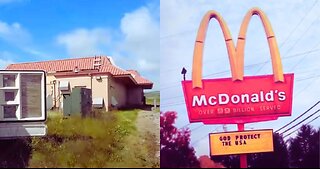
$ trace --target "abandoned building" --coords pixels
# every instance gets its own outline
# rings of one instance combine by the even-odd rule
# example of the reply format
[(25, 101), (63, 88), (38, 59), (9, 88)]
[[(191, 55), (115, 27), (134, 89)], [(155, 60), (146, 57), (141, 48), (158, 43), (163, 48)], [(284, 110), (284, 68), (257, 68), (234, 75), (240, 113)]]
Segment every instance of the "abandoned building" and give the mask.
[(96, 57), (74, 58), (70, 59), (35, 62), (11, 64), (5, 69), (10, 70), (44, 70), (46, 73), (46, 82), (47, 96), (48, 100), (52, 100), (52, 108), (63, 108), (63, 96), (64, 92), (70, 92), (75, 88), (84, 88), (91, 89), (92, 93), (92, 105), (106, 110), (107, 111), (114, 109), (128, 107), (138, 107), (144, 104), (144, 89), (152, 89), (154, 83), (144, 78), (135, 70), (124, 70), (115, 65), (111, 57), (103, 56), (94, 56)]

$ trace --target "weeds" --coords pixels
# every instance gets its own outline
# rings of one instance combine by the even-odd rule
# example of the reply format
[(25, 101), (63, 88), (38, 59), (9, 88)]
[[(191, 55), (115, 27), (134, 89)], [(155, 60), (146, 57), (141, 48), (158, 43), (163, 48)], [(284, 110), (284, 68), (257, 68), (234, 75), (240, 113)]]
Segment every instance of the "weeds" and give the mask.
[[(117, 111), (102, 113), (95, 113), (96, 117), (83, 119), (80, 117), (73, 117), (63, 118), (60, 113), (53, 112), (49, 113), (49, 120), (47, 121), (48, 131), (47, 137), (32, 139), (32, 154), (29, 163), (29, 167), (113, 167), (134, 166), (139, 167), (148, 166), (152, 167), (154, 162), (144, 157), (140, 154), (146, 152), (139, 149), (145, 146), (139, 145), (139, 138), (135, 124), (136, 119), (138, 114), (138, 110), (133, 110), (131, 111)], [(136, 155), (137, 153), (141, 155), (141, 158)], [(132, 152), (128, 154), (127, 152)]]

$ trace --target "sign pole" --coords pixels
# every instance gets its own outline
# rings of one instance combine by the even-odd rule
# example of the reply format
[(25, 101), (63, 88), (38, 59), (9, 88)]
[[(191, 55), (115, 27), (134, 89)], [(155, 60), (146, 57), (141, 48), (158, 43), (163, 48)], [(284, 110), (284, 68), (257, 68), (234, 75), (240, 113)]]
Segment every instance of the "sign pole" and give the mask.
[[(247, 164), (247, 155), (245, 154), (241, 154), (240, 157), (240, 168), (247, 168), (248, 167)], [(242, 124), (237, 124), (238, 128), (238, 131), (244, 131), (244, 123), (240, 123)]]

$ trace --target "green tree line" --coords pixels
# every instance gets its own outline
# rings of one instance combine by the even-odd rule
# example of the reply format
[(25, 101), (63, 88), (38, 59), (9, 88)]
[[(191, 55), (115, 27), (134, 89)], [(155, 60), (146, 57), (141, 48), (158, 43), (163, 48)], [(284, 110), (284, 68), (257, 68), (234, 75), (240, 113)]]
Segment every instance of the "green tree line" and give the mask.
[[(286, 140), (280, 134), (276, 133), (273, 134), (274, 140), (274, 152), (250, 154), (248, 156), (248, 167), (251, 168), (320, 168), (319, 160), (320, 161), (319, 153), (320, 151), (319, 145), (320, 135), (319, 136), (320, 128), (315, 128), (310, 125), (302, 125), (294, 136)], [(208, 164), (207, 159), (202, 161), (203, 158), (198, 158), (196, 157), (194, 148), (190, 144), (190, 131), (188, 128), (180, 130), (174, 126), (175, 121), (177, 117), (177, 112), (166, 112), (161, 114), (160, 128), (161, 148), (161, 167), (167, 168), (184, 167), (190, 168), (197, 167), (201, 167), (203, 162)], [(227, 156), (219, 156), (211, 157), (212, 162), (211, 166), (216, 168), (222, 164), (221, 166), (229, 168), (240, 168), (239, 155), (229, 155)]]

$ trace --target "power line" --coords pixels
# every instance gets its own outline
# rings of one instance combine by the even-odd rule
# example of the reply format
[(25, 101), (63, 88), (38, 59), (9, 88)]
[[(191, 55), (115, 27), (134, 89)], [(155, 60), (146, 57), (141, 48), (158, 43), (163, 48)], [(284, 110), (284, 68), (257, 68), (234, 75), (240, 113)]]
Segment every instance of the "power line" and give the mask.
[(187, 124), (182, 127), (178, 129), (180, 129), (180, 130), (189, 126), (190, 125), (192, 124), (190, 123)]
[(202, 140), (207, 137), (208, 137), (208, 134), (205, 135), (199, 139), (192, 143), (191, 144), (193, 147), (195, 145)]
[[(315, 81), (320, 80), (314, 77), (312, 77), (313, 79), (310, 83), (297, 93), (296, 96), (298, 96), (300, 94), (309, 87), (310, 87), (311, 84), (314, 84)], [(300, 81), (305, 80), (312, 79), (310, 78), (305, 78), (307, 79), (303, 79)], [(319, 76), (315, 76), (318, 77), (320, 76), (320, 75), (317, 75)]]
[[(294, 28), (289, 34), (283, 42), (281, 43), (280, 48), (284, 45), (297, 29), (302, 23), (305, 19), (310, 13), (316, 5), (318, 2), (319, 1), (315, 0), (313, 4), (312, 3), (310, 10), (309, 8), (308, 13), (305, 13), (305, 14), (300, 20), (296, 26)], [(197, 31), (197, 29), (191, 29), (193, 30), (189, 30), (178, 33), (173, 34), (169, 35), (166, 35), (159, 38), (161, 39), (165, 39), (173, 37), (180, 35), (182, 35), (187, 33), (191, 33), (191, 32), (193, 33)], [(168, 71), (172, 71), (174, 69), (168, 69), (170, 70), (166, 70)], [(260, 68), (261, 69), (263, 68), (265, 64)], [(261, 70), (257, 71), (257, 74), (259, 71)]]
[[(282, 58), (283, 59), (288, 59), (300, 56), (307, 55), (307, 56), (312, 53), (315, 53), (320, 51), (320, 48), (316, 48), (318, 49), (315, 49), (299, 53), (287, 56)], [(165, 90), (171, 88), (178, 87), (181, 82), (182, 81), (178, 81), (171, 83), (174, 85), (167, 86), (159, 89), (161, 90)], [(246, 65), (248, 66), (243, 66), (246, 68), (259, 65), (261, 64), (265, 64), (271, 62), (271, 60), (269, 60), (267, 61), (262, 62)], [(209, 76), (221, 74), (225, 73), (229, 73), (230, 71), (230, 69), (226, 70), (223, 71), (219, 72), (218, 72), (211, 74), (209, 74), (202, 77), (207, 77)]]
[(203, 124), (191, 130), (191, 132), (193, 132), (205, 126), (205, 124), (204, 126)]
[[(299, 60), (291, 69), (292, 70), (294, 70), (306, 57), (310, 54), (308, 54), (306, 55)], [(313, 47), (312, 50), (315, 49), (316, 49), (316, 46), (317, 48), (320, 44), (319, 42), (318, 44)]]
[(173, 37), (180, 35), (187, 34), (188, 33), (192, 33), (197, 31), (197, 29), (192, 29), (194, 30), (189, 30), (178, 33), (167, 35), (160, 37), (160, 41), (161, 39), (165, 39)]
[(311, 79), (317, 78), (320, 77), (320, 75), (314, 75), (316, 76), (311, 76), (309, 77), (296, 80), (297, 82), (306, 80)]
[[(208, 134), (205, 135), (199, 139), (192, 143), (190, 144), (194, 146), (195, 145), (202, 140), (207, 137), (208, 137)], [(217, 130), (219, 127), (220, 126), (216, 127), (213, 131), (217, 131)]]
[(160, 106), (161, 108), (166, 107), (170, 107), (174, 106), (181, 105), (185, 104), (185, 102), (182, 102), (178, 103), (174, 103), (167, 105), (162, 105)]
[(289, 38), (290, 36), (291, 38), (291, 36), (297, 29), (304, 20), (305, 20), (306, 16), (310, 15), (309, 14), (313, 9), (318, 2), (318, 0), (315, 0), (308, 12), (308, 13), (305, 14), (294, 28), (289, 34), (289, 36), (287, 36), (287, 37), (284, 41), (280, 46), (281, 47), (286, 43)]
[(177, 96), (165, 98), (161, 99), (162, 101), (165, 100), (169, 100), (177, 98), (181, 98), (185, 96), (179, 95), (181, 96)]
[[(280, 48), (284, 47), (283, 46), (287, 41), (293, 34), (304, 20), (305, 19), (308, 14), (309, 16), (309, 14), (313, 9), (318, 1), (316, 0), (315, 1), (312, 6), (312, 7), (307, 14), (304, 15), (299, 22), (295, 27), (289, 34), (286, 38), (281, 44), (279, 47)], [(258, 74), (262, 69), (268, 62), (265, 62), (256, 72), (255, 74)], [(314, 23), (310, 24), (313, 25), (313, 24)]]
[(304, 122), (304, 121), (308, 119), (320, 111), (320, 109), (317, 110), (317, 111), (310, 115), (306, 118), (301, 121), (295, 125), (286, 130), (279, 135), (282, 135), (287, 132), (291, 130), (293, 128), (299, 125)]
[(315, 104), (302, 114), (287, 124), (274, 132), (278, 132), (284, 128), (288, 126), (300, 118), (307, 113), (316, 106), (320, 103), (320, 101), (319, 101)]
[[(310, 29), (315, 22), (319, 19), (320, 15), (318, 15), (318, 16), (309, 26), (301, 35), (295, 42), (294, 45), (293, 45), (287, 50), (285, 55), (287, 55), (289, 52), (290, 51), (296, 46), (299, 41), (300, 43), (300, 41), (305, 33)], [(293, 32), (289, 34), (289, 35), (284, 42), (283, 41), (279, 47), (280, 49), (283, 46), (292, 34), (300, 24), (302, 22), (300, 22), (293, 31)], [(268, 62), (263, 62), (262, 66), (257, 70), (255, 74), (259, 73), (262, 69)], [(177, 69), (171, 69), (169, 70), (165, 71), (167, 72), (168, 71), (172, 71)], [(315, 2), (314, 6), (317, 2), (319, 1), (315, 1)], [(309, 13), (311, 11), (310, 9)], [(306, 14), (305, 16), (307, 16)], [(214, 61), (216, 61), (215, 59)]]
[[(301, 128), (297, 128), (297, 129), (283, 137), (284, 138), (288, 137), (289, 136), (299, 130)], [(320, 115), (316, 117), (304, 125), (307, 125), (311, 123), (320, 117)]]
[[(308, 32), (311, 27), (312, 29), (312, 27), (316, 22), (319, 18), (320, 16), (319, 14), (317, 17), (308, 27), (299, 37), (295, 42), (286, 52), (286, 54), (287, 54), (299, 43), (302, 38), (306, 33), (307, 32)], [(319, 1), (314, 2), (316, 3)], [(309, 13), (311, 11), (310, 9)]]

